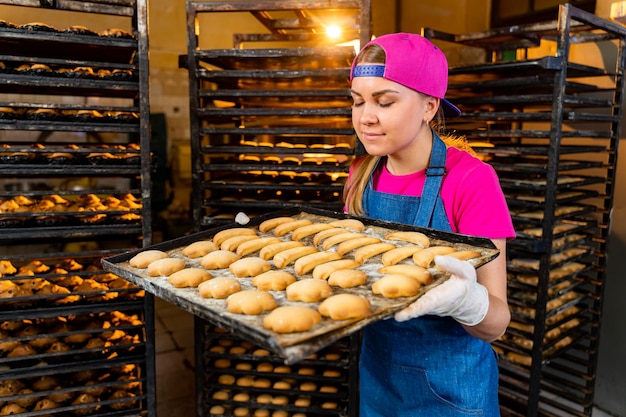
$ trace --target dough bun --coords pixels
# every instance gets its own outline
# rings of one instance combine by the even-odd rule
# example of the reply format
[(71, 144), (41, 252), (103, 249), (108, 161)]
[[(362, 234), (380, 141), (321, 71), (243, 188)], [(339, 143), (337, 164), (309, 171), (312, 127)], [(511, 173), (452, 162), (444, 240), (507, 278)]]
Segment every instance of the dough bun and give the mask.
[(333, 291), (327, 281), (312, 278), (308, 279), (304, 279), (295, 282), (287, 287), (285, 291), (288, 301), (299, 301), (311, 303), (313, 302), (317, 302), (332, 295)]
[(235, 314), (258, 315), (262, 314), (263, 312), (273, 310), (278, 306), (273, 296), (268, 291), (248, 290), (244, 290), (233, 294), (228, 297), (226, 302), (228, 311)]
[(209, 272), (202, 268), (185, 268), (181, 270), (176, 272), (175, 272), (168, 277), (168, 282), (177, 288), (185, 288), (189, 287), (194, 288), (198, 286), (201, 283), (208, 280), (212, 277)]
[(231, 273), (240, 278), (247, 277), (254, 277), (262, 273), (270, 270), (271, 266), (269, 262), (259, 257), (245, 257), (237, 260), (229, 265), (229, 269)]
[(204, 240), (195, 242), (189, 245), (182, 250), (183, 255), (193, 259), (201, 257), (209, 253), (218, 249), (218, 247), (213, 241), (209, 240)]
[(372, 291), (374, 294), (381, 295), (386, 298), (408, 297), (417, 295), (422, 285), (419, 281), (406, 275), (394, 274), (390, 274), (384, 276), (376, 281), (372, 286)]
[(252, 284), (260, 290), (266, 290), (283, 291), (289, 285), (295, 282), (296, 278), (290, 273), (286, 271), (270, 270), (255, 276), (252, 280)]
[(147, 269), (148, 275), (152, 277), (161, 276), (169, 276), (175, 272), (179, 271), (185, 268), (185, 260), (178, 258), (162, 258), (164, 259), (159, 259), (149, 264)]
[(363, 271), (352, 269), (341, 269), (333, 272), (329, 275), (328, 280), (329, 285), (344, 288), (352, 288), (360, 285), (364, 285), (367, 280), (367, 274)]
[(235, 278), (223, 276), (219, 276), (203, 282), (198, 285), (198, 289), (199, 293), (202, 298), (208, 298), (223, 299), (242, 290), (240, 282)]
[(330, 296), (319, 305), (318, 310), (322, 316), (331, 318), (333, 320), (360, 319), (367, 316), (371, 305), (368, 299), (359, 296), (354, 294), (343, 293)]
[(147, 250), (139, 253), (133, 257), (129, 261), (129, 265), (136, 268), (146, 268), (151, 263), (159, 259), (169, 258), (168, 254), (162, 251), (158, 250)]
[(264, 328), (271, 330), (277, 333), (285, 333), (302, 332), (310, 330), (313, 326), (321, 321), (321, 314), (317, 311), (311, 308), (304, 306), (297, 306), (282, 306), (275, 309), (264, 318), (263, 323)]
[(219, 250), (211, 252), (201, 258), (200, 265), (207, 269), (217, 269), (226, 268), (230, 266), (235, 261), (240, 259), (240, 256), (233, 252), (229, 251)]

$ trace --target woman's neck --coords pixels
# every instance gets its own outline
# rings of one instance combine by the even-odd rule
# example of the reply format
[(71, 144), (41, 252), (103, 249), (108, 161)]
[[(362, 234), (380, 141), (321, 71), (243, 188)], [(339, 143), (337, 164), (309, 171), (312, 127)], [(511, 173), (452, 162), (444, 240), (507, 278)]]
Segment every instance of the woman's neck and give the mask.
[(386, 167), (389, 172), (394, 175), (408, 175), (426, 169), (429, 164), (432, 149), (433, 135), (432, 130), (428, 129), (428, 134), (420, 136), (413, 141), (412, 145), (396, 153), (388, 155), (386, 159)]

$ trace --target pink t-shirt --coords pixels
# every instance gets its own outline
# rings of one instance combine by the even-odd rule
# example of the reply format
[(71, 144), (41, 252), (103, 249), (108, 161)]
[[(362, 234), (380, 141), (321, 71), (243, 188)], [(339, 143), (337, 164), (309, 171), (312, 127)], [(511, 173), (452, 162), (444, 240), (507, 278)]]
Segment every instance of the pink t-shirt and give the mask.
[[(448, 219), (453, 232), (457, 233), (494, 239), (504, 238), (509, 239), (514, 238), (515, 234), (509, 210), (496, 173), (493, 167), (483, 162), (466, 152), (453, 147), (447, 147), (446, 171), (441, 192), (441, 196)], [(391, 174), (382, 163), (383, 167), (374, 174), (374, 190), (381, 192), (414, 196), (421, 196), (425, 180), (425, 170), (407, 175), (396, 176)]]

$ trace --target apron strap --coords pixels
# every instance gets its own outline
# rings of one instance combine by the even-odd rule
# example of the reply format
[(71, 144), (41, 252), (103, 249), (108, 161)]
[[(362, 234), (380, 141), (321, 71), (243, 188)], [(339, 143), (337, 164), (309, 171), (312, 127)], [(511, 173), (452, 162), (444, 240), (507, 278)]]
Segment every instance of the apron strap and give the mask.
[(446, 153), (446, 145), (437, 134), (433, 130), (433, 142), (429, 165), (426, 171), (426, 178), (418, 210), (414, 224), (424, 227), (430, 227), (436, 203), (439, 198), (439, 194), (445, 173)]

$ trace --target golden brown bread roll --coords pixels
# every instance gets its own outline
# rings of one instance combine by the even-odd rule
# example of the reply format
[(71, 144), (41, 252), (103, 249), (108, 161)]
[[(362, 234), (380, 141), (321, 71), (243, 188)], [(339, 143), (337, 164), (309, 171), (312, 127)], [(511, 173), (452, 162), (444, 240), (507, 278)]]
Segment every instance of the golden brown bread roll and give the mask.
[(210, 252), (217, 250), (218, 246), (211, 240), (204, 240), (195, 242), (185, 247), (182, 251), (183, 255), (193, 259), (201, 257), (205, 255)]
[(283, 236), (292, 231), (300, 227), (312, 224), (312, 221), (307, 219), (300, 219), (298, 220), (293, 220), (289, 222), (285, 222), (280, 224), (275, 227), (273, 231), (274, 235), (279, 237)]
[(324, 230), (330, 229), (333, 227), (326, 223), (314, 223), (312, 224), (306, 225), (293, 230), (291, 237), (292, 240), (297, 241), (301, 240), (309, 236), (317, 233)]
[(314, 253), (318, 252), (317, 249), (311, 246), (301, 246), (288, 249), (282, 251), (277, 253), (272, 259), (273, 262), (276, 268), (282, 269), (298, 259), (304, 256)]
[(217, 250), (207, 254), (202, 257), (200, 261), (200, 265), (209, 270), (216, 269), (226, 268), (241, 257), (235, 253), (230, 251)]
[(352, 239), (361, 238), (365, 237), (365, 235), (361, 233), (345, 231), (344, 232), (332, 235), (325, 239), (322, 243), (322, 249), (327, 250), (334, 246), (338, 244)]
[(405, 275), (395, 274), (397, 275), (386, 275), (376, 281), (372, 286), (372, 293), (379, 295), (381, 295), (386, 298), (408, 297), (417, 295), (422, 286), (420, 282), (415, 279)]
[(252, 284), (260, 290), (266, 290), (283, 291), (287, 286), (296, 281), (296, 279), (291, 273), (284, 271), (271, 270), (260, 274), (256, 276), (252, 279)]
[(207, 298), (224, 299), (233, 294), (242, 290), (240, 282), (235, 278), (223, 276), (220, 276), (201, 283), (198, 286), (199, 295), (203, 298)]
[(426, 268), (430, 267), (435, 256), (440, 255), (448, 255), (456, 251), (456, 249), (452, 247), (444, 246), (431, 246), (415, 253), (412, 258), (414, 263), (419, 266)]
[(283, 242), (279, 238), (273, 237), (258, 237), (239, 244), (235, 252), (240, 256), (244, 256), (254, 252), (260, 251), (263, 248), (271, 244)]
[(337, 286), (343, 288), (352, 288), (360, 285), (364, 285), (367, 280), (367, 274), (363, 271), (352, 269), (340, 269), (331, 273), (328, 279), (329, 285), (333, 286)]
[(365, 226), (360, 220), (356, 219), (341, 219), (339, 220), (331, 221), (329, 224), (334, 227), (338, 227), (352, 229), (360, 232), (364, 230)]
[(281, 217), (271, 218), (260, 223), (258, 227), (259, 231), (264, 233), (269, 231), (273, 229), (280, 224), (293, 221), (296, 220), (292, 217), (289, 217), (283, 216)]
[(355, 251), (353, 256), (356, 261), (360, 263), (364, 263), (367, 259), (389, 251), (397, 247), (393, 244), (385, 242), (380, 242), (363, 246)]
[(430, 239), (424, 234), (420, 232), (414, 231), (395, 231), (386, 235), (384, 239), (391, 240), (399, 240), (409, 242), (426, 249), (430, 244)]
[(259, 315), (266, 311), (272, 310), (276, 308), (277, 304), (273, 296), (268, 291), (248, 290), (244, 290), (230, 295), (227, 299), (227, 310), (232, 313), (238, 314), (255, 315)]
[(240, 278), (245, 277), (253, 277), (270, 270), (271, 266), (269, 262), (259, 257), (245, 257), (237, 260), (228, 266), (231, 273)]
[(313, 270), (312, 274), (313, 278), (322, 279), (327, 279), (331, 273), (337, 270), (344, 269), (351, 269), (355, 268), (360, 265), (356, 260), (352, 259), (340, 259), (338, 260), (330, 261), (316, 266)]
[(351, 239), (343, 242), (338, 245), (336, 250), (338, 254), (342, 256), (352, 251), (367, 245), (373, 245), (371, 244), (381, 243), (381, 239), (374, 237), (359, 237), (361, 238)]
[(201, 283), (208, 280), (212, 278), (211, 274), (204, 269), (200, 268), (185, 268), (181, 270), (176, 272), (175, 272), (168, 277), (168, 282), (177, 288), (185, 288), (190, 287), (195, 288)]
[(326, 251), (321, 252), (315, 252), (301, 257), (297, 259), (294, 263), (294, 270), (297, 274), (301, 276), (306, 274), (314, 268), (319, 265), (324, 263), (341, 259), (341, 256), (334, 252)]
[(324, 299), (332, 295), (333, 291), (327, 281), (310, 278), (297, 281), (289, 285), (285, 290), (288, 301), (316, 302), (322, 299)]
[(320, 303), (318, 310), (324, 317), (328, 317), (334, 320), (361, 319), (368, 315), (370, 307), (370, 303), (367, 299), (357, 295), (348, 293), (332, 295)]
[(321, 321), (321, 316), (319, 312), (309, 307), (292, 305), (290, 306), (282, 306), (275, 309), (264, 318), (263, 323), (264, 328), (271, 330), (277, 333), (285, 333), (302, 332), (310, 330), (313, 326)]
[(178, 258), (166, 258), (162, 259), (159, 259), (149, 264), (147, 271), (148, 275), (152, 277), (161, 276), (168, 276), (172, 274), (185, 268), (185, 260)]
[(401, 246), (390, 250), (383, 254), (381, 260), (383, 265), (387, 266), (396, 264), (408, 258), (413, 256), (417, 252), (423, 250), (423, 248), (414, 244), (409, 246)]
[(417, 265), (405, 264), (398, 264), (394, 265), (384, 266), (379, 268), (378, 272), (385, 274), (396, 274), (405, 275), (418, 280), (422, 285), (429, 285), (432, 281), (432, 276), (430, 272), (425, 268)]
[(222, 241), (220, 245), (220, 249), (235, 252), (240, 244), (258, 238), (258, 235), (236, 235), (238, 236), (233, 236), (226, 239)]
[(136, 268), (146, 268), (151, 263), (159, 259), (163, 259), (169, 257), (169, 255), (163, 251), (157, 250), (146, 250), (139, 253), (132, 257), (129, 261), (129, 265)]
[(241, 227), (234, 227), (217, 232), (213, 237), (213, 241), (217, 246), (221, 246), (221, 245), (225, 240), (235, 236), (252, 235), (256, 236), (256, 232), (253, 229)]
[(319, 232), (314, 235), (313, 240), (313, 244), (316, 246), (320, 244), (323, 240), (331, 236), (336, 235), (342, 233), (346, 233), (347, 231), (346, 229), (339, 227), (332, 227), (334, 228), (324, 230)]
[(304, 243), (295, 241), (282, 241), (275, 243), (269, 244), (261, 249), (259, 252), (259, 257), (268, 260), (273, 258), (277, 254), (282, 251), (296, 247), (304, 246)]

